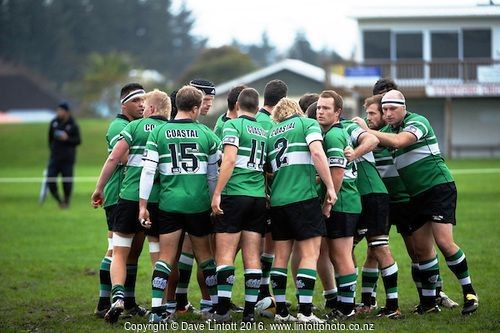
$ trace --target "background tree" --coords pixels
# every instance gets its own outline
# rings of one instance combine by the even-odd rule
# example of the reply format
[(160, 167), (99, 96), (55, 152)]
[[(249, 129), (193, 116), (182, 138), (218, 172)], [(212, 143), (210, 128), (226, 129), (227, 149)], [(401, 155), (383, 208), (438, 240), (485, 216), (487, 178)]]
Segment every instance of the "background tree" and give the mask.
[(76, 89), (80, 88), (83, 96), (81, 107), (82, 112), (87, 115), (91, 114), (106, 115), (117, 113), (120, 90), (128, 76), (131, 67), (131, 60), (125, 55), (114, 52), (104, 55), (95, 52), (89, 56), (85, 69), (85, 73), (81, 85), (75, 85)]
[(264, 31), (261, 36), (261, 40), (260, 44), (240, 44), (237, 40), (233, 40), (231, 44), (232, 46), (241, 50), (241, 52), (248, 54), (251, 58), (254, 63), (257, 67), (264, 67), (269, 65), (276, 61), (278, 55), (276, 50), (274, 46), (272, 46), (269, 40), (268, 35), (266, 31)]
[(269, 40), (267, 32), (262, 33), (260, 42), (255, 44), (241, 44), (233, 41), (233, 47), (205, 48), (207, 40), (192, 34), (195, 19), (184, 3), (175, 13), (171, 7), (172, 0), (0, 0), (0, 62), (28, 69), (36, 75), (47, 79), (49, 83), (43, 85), (76, 102), (83, 100), (83, 108), (89, 114), (92, 107), (98, 107), (104, 114), (116, 100), (115, 87), (116, 82), (122, 83), (130, 69), (152, 69), (162, 74), (170, 87), (182, 85), (194, 77), (204, 77), (216, 83), (220, 83), (273, 63), (281, 58), (287, 56), (317, 65), (324, 63), (330, 56), (329, 51), (315, 52), (304, 33), (299, 30), (287, 55), (279, 54)]
[(300, 60), (317, 66), (321, 65), (320, 57), (319, 53), (312, 49), (311, 45), (308, 40), (304, 32), (302, 31), (298, 31), (295, 37), (294, 43), (293, 43), (288, 52), (288, 57), (291, 58)]
[(192, 36), (193, 19), (189, 10), (184, 7), (176, 14), (172, 13), (170, 0), (38, 0), (1, 0), (0, 5), (0, 57), (3, 61), (28, 67), (51, 80), (60, 91), (68, 81), (77, 81), (83, 77), (87, 57), (92, 53), (106, 54), (113, 52), (126, 54), (137, 63), (146, 68), (154, 69), (171, 78), (177, 77), (205, 46), (205, 40)]
[(170, 75), (172, 82), (178, 81), (183, 72), (191, 65), (205, 48), (207, 40), (204, 38), (196, 37), (186, 33), (193, 30), (194, 20), (191, 13), (183, 3), (178, 14), (169, 22), (169, 30), (172, 34), (171, 46), (169, 48), (167, 55), (168, 74)]

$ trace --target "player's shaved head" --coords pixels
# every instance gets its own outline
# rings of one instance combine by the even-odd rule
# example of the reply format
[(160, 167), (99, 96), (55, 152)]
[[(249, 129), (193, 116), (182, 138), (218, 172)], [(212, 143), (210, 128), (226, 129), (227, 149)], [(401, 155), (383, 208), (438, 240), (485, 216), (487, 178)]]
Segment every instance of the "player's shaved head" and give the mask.
[(405, 98), (403, 94), (398, 90), (391, 90), (384, 94), (382, 101), (383, 102), (390, 99), (405, 100)]
[(395, 125), (400, 124), (405, 116), (406, 112), (406, 102), (404, 96), (400, 91), (396, 90), (391, 90), (384, 95), (381, 101), (382, 108), (384, 117), (386, 122), (391, 125)]

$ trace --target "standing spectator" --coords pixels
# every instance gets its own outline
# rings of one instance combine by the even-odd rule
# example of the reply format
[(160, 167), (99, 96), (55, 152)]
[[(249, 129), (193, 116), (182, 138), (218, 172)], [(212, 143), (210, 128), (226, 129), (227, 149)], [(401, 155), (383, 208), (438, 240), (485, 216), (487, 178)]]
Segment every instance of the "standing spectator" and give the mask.
[[(53, 197), (57, 200), (60, 208), (64, 209), (69, 207), (73, 184), (73, 173), (76, 156), (76, 148), (81, 142), (79, 127), (75, 120), (71, 114), (69, 104), (64, 101), (57, 106), (57, 115), (50, 123), (48, 136), (50, 152), (50, 157), (47, 176), (48, 178), (48, 187)], [(56, 179), (60, 173), (62, 176), (64, 199), (59, 194)]]

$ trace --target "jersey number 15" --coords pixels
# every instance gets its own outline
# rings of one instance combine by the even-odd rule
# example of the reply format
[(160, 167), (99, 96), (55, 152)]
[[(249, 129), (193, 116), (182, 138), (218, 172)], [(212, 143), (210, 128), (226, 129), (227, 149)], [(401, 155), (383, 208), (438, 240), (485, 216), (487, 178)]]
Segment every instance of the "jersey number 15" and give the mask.
[[(171, 155), (171, 159), (172, 167), (171, 171), (173, 174), (177, 174), (181, 173), (181, 167), (186, 172), (190, 173), (194, 173), (198, 170), (199, 164), (198, 159), (195, 154), (198, 150), (198, 145), (195, 143), (183, 143), (175, 144), (173, 143), (168, 145)], [(180, 160), (178, 157), (178, 151), (180, 151)], [(180, 166), (178, 165), (180, 161)]]

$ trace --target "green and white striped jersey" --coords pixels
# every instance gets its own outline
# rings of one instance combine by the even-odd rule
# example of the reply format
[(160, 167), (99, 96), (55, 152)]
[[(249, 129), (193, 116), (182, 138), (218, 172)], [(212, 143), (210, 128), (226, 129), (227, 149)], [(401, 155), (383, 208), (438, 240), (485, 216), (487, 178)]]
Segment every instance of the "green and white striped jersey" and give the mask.
[(217, 148), (219, 144), (218, 138), (207, 126), (189, 119), (174, 119), (154, 129), (149, 136), (144, 154), (144, 159), (155, 162), (160, 175), (160, 192), (159, 209), (168, 212), (190, 214), (203, 212), (210, 209), (210, 197), (207, 179), (207, 172), (209, 165), (216, 165), (219, 159)]
[[(131, 122), (123, 129), (121, 133), (122, 139), (128, 143), (129, 147), (129, 153), (126, 167), (125, 176), (122, 183), (122, 187), (120, 193), (120, 198), (133, 201), (139, 201), (139, 187), (142, 168), (142, 160), (148, 137), (155, 127), (160, 126), (166, 123), (167, 119), (161, 116), (153, 116), (146, 118), (138, 119)], [(157, 203), (159, 198), (159, 183), (155, 180), (148, 202)]]
[(267, 159), (271, 166), (274, 173), (273, 183), (271, 190), (271, 206), (280, 206), (296, 202), (307, 200), (318, 196), (316, 188), (316, 172), (309, 149), (309, 144), (317, 140), (322, 141), (322, 137), (320, 127), (316, 120), (302, 117), (294, 115), (277, 124), (274, 125), (268, 133), (267, 150), (268, 155)]
[[(103, 206), (105, 207), (113, 205), (117, 203), (119, 198), (119, 195), (125, 171), (125, 166), (121, 165), (118, 165), (109, 179), (104, 188), (104, 201)], [(116, 118), (111, 122), (108, 128), (106, 135), (106, 140), (108, 147), (108, 155), (112, 151), (116, 143), (120, 137), (120, 133), (126, 126), (129, 122), (128, 118), (122, 114), (118, 114)]]
[(348, 162), (348, 161), (344, 154), (344, 149), (349, 146), (348, 135), (341, 123), (335, 123), (324, 135), (324, 146), (330, 167), (338, 167), (344, 169), (344, 174), (342, 184), (337, 196), (338, 198), (332, 210), (337, 212), (352, 213), (361, 213), (361, 199), (356, 184), (356, 171), (354, 162)]
[(227, 117), (226, 112), (219, 116), (213, 130), (219, 139), (222, 139), (223, 135), (222, 130), (223, 132), (224, 125), (227, 121), (231, 119), (232, 118)]
[(431, 126), (428, 120), (424, 117), (415, 113), (407, 112), (400, 126), (396, 128), (391, 128), (392, 133), (407, 132), (411, 133), (416, 136), (417, 141), (404, 148), (395, 150), (394, 162), (401, 178), (406, 187), (410, 196), (414, 196), (440, 184), (453, 182), (452, 176), (441, 155), (437, 139)]
[[(257, 122), (261, 124), (266, 131), (270, 130), (274, 124), (274, 123), (271, 118), (271, 116), (269, 112), (263, 108), (261, 108), (257, 113), (255, 118)], [(266, 188), (266, 193), (270, 195), (273, 180), (271, 177), (267, 177)], [(267, 173), (268, 171), (269, 167), (265, 167)]]
[(267, 131), (271, 129), (273, 127), (274, 123), (271, 119), (270, 114), (268, 111), (262, 108), (257, 112), (256, 117), (256, 121), (261, 124), (262, 124), (263, 128)]
[[(405, 202), (409, 202), (409, 195), (403, 182), (401, 179), (394, 163), (393, 155), (393, 151), (388, 148), (379, 146), (376, 150), (373, 151), (377, 169), (389, 193), (391, 203)], [(391, 131), (390, 126), (388, 125), (379, 130), (381, 132), (390, 133)]]
[[(376, 168), (373, 152), (368, 152), (368, 153), (359, 158), (355, 161), (357, 172), (357, 188), (361, 196), (373, 193), (388, 193), (386, 188)], [(345, 128), (349, 136), (349, 140), (353, 147), (357, 147), (359, 144), (359, 137), (366, 131), (360, 127), (357, 123), (349, 120), (342, 120), (341, 122)]]
[(265, 197), (265, 185), (263, 167), (266, 160), (266, 151), (267, 131), (253, 118), (243, 115), (237, 118), (228, 121), (224, 124), (222, 145), (232, 145), (238, 148), (236, 164), (231, 177), (222, 192), (225, 195), (241, 195), (255, 197)]

